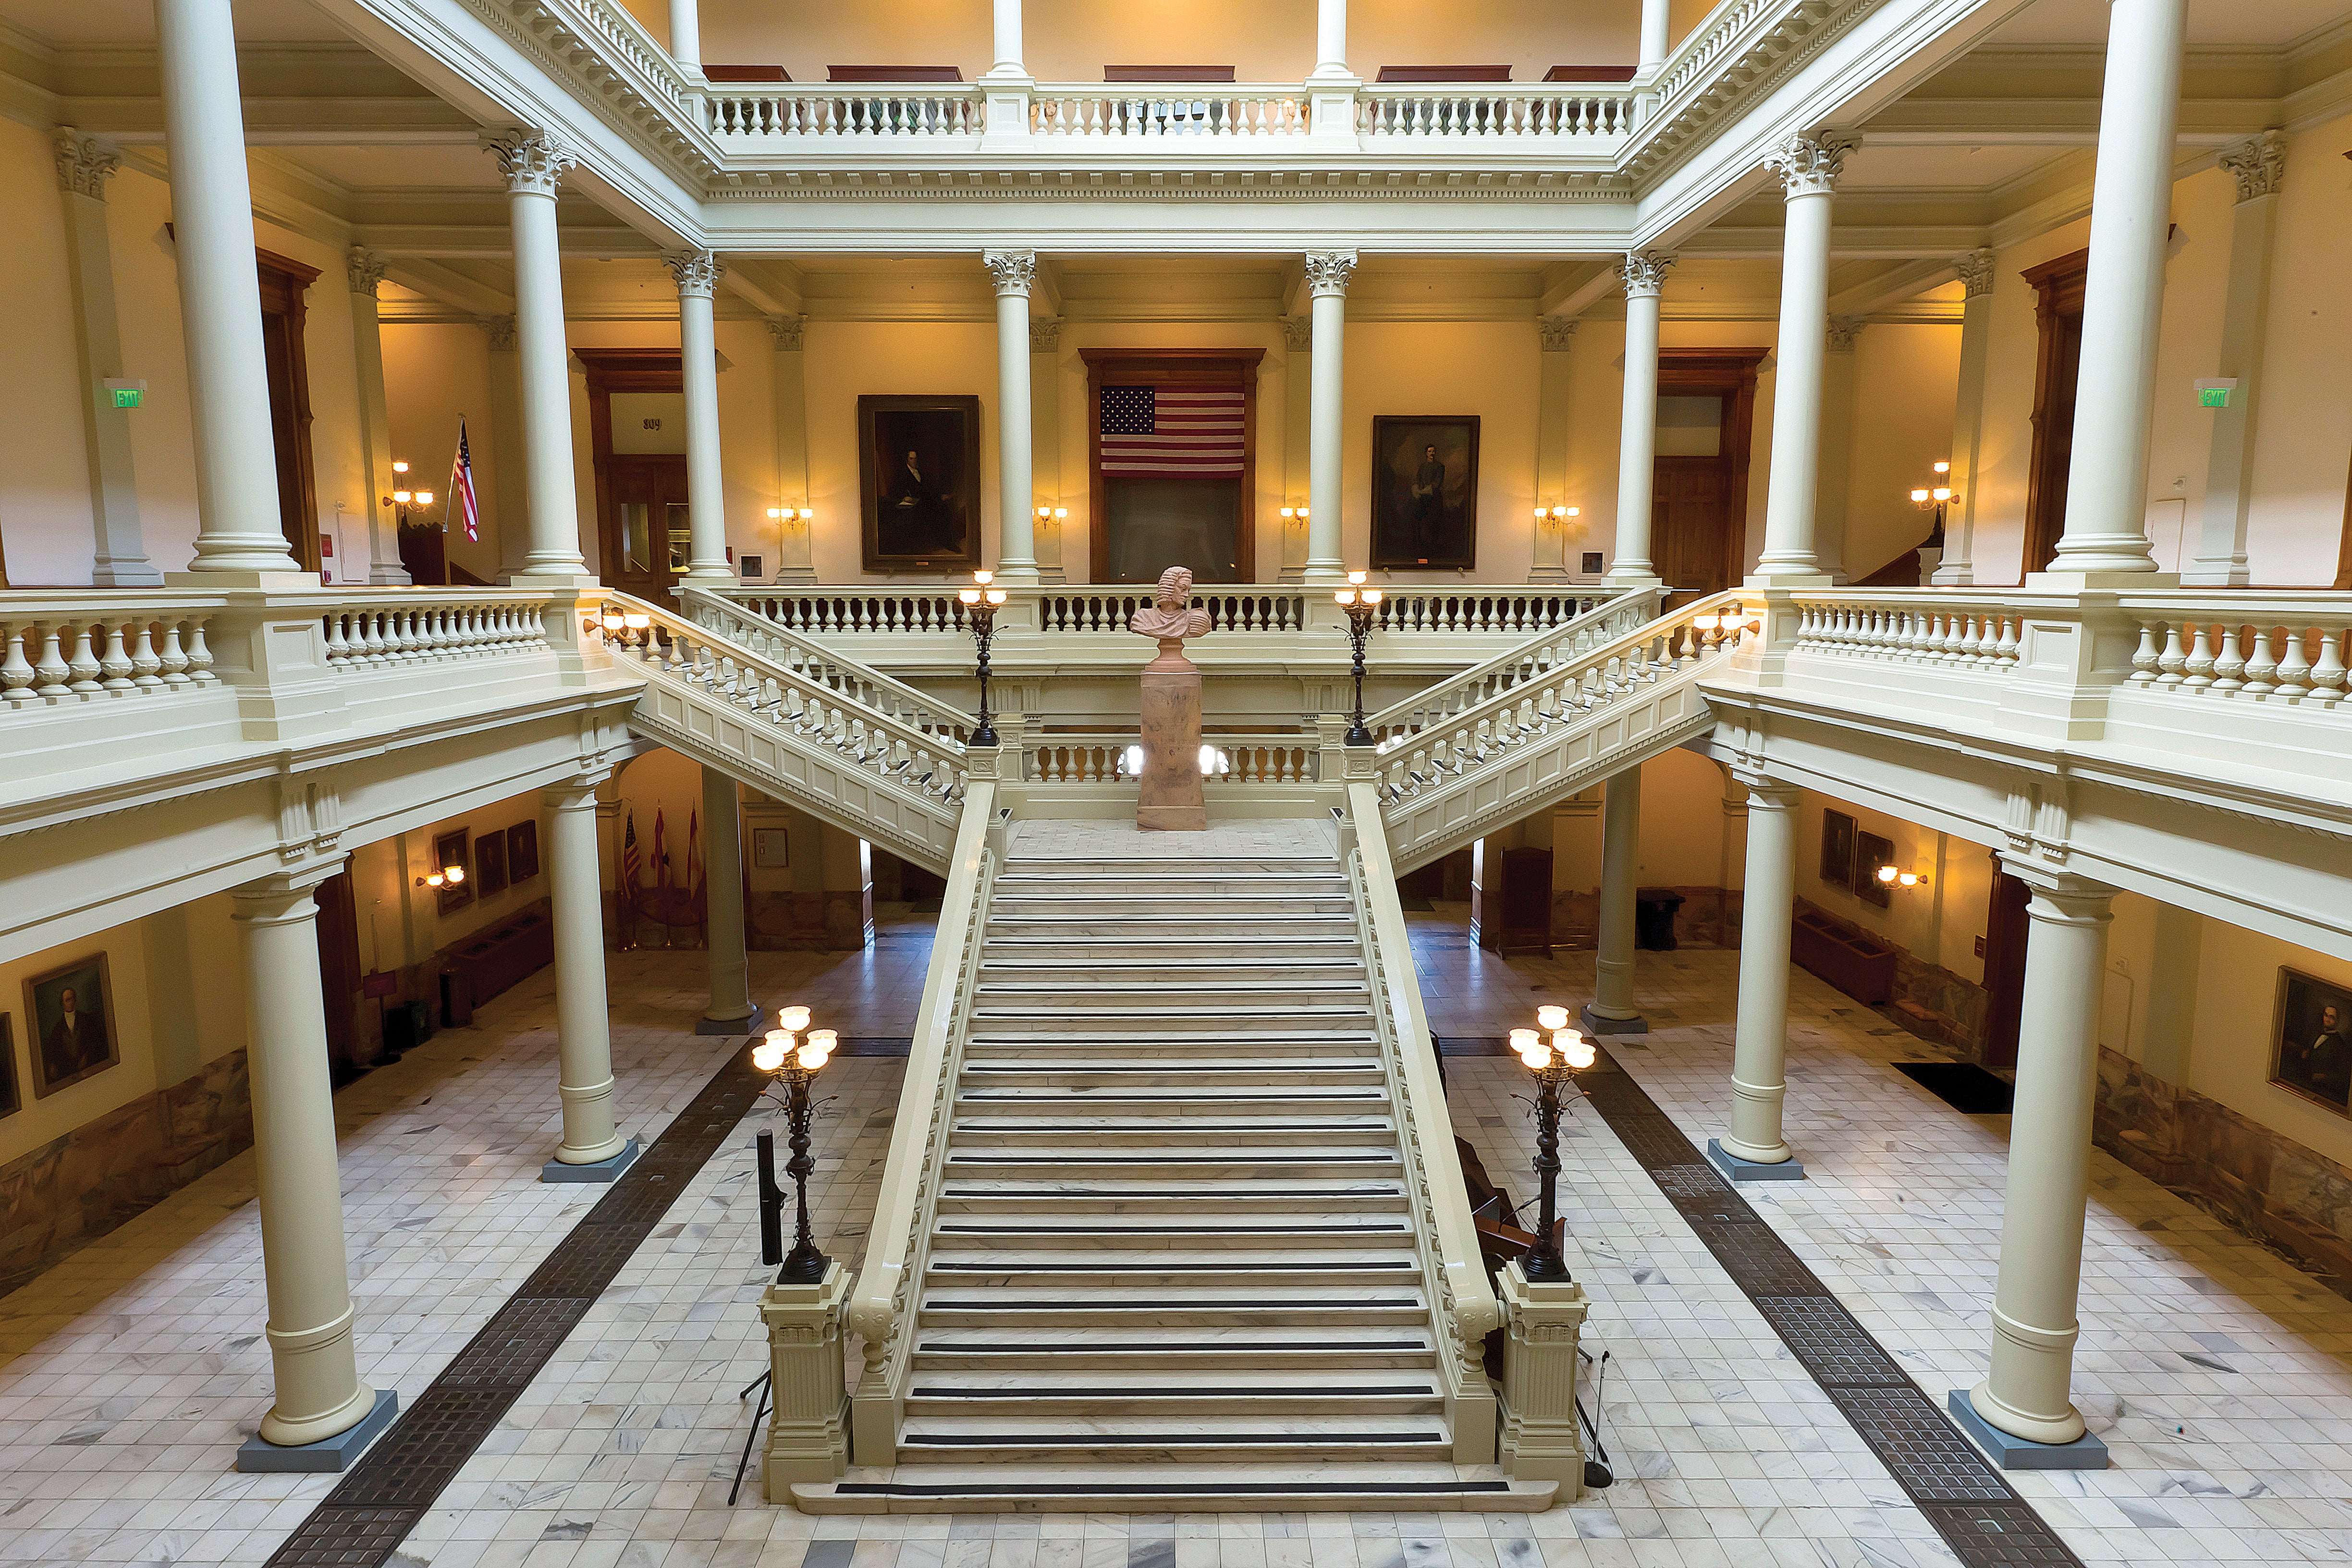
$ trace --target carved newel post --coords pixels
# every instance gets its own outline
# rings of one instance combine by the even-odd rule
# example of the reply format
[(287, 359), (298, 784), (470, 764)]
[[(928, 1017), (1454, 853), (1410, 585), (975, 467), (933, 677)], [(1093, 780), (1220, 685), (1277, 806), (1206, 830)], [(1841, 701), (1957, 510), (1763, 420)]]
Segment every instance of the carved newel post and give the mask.
[(1207, 825), (1200, 762), (1202, 683), (1198, 668), (1184, 656), (1184, 641), (1207, 634), (1210, 620), (1206, 610), (1189, 606), (1193, 575), (1188, 568), (1171, 566), (1159, 578), (1154, 608), (1138, 610), (1129, 621), (1131, 632), (1158, 639), (1160, 653), (1142, 670), (1139, 710), (1141, 744), (1145, 761), (1139, 789), (1137, 826), (1143, 830), (1204, 831)]

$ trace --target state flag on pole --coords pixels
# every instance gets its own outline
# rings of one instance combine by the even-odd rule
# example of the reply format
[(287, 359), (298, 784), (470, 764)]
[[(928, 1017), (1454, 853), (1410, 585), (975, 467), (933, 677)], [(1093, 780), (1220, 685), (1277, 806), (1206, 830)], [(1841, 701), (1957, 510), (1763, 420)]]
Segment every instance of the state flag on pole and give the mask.
[(632, 811), (625, 818), (625, 837), (623, 850), (622, 881), (625, 891), (633, 896), (639, 887), (642, 879), (642, 858)]
[(669, 865), (666, 844), (666, 816), (657, 808), (653, 847), (657, 889), (669, 887)]
[(461, 414), (459, 435), (449, 488), (449, 504), (462, 518), (466, 538), (470, 542), (478, 542), (478, 505), (473, 479), (465, 419)]

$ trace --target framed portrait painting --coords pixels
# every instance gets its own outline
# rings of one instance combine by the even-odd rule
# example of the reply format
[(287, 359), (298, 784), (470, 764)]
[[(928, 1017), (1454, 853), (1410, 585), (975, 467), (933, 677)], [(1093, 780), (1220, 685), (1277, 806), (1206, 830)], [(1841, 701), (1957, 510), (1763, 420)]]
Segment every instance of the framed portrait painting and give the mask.
[(857, 399), (864, 569), (875, 573), (959, 573), (980, 565), (980, 406), (977, 395), (912, 396), (868, 395)]
[(506, 829), (506, 852), (507, 868), (511, 883), (518, 886), (538, 876), (541, 871), (537, 821), (527, 819)]
[(461, 828), (436, 837), (434, 840), (434, 868), (445, 870), (455, 866), (465, 873), (463, 879), (446, 883), (437, 889), (437, 910), (440, 914), (447, 915), (471, 903), (475, 900), (474, 871), (468, 854), (468, 832)]
[(475, 865), (472, 879), (479, 896), (486, 899), (505, 890), (509, 885), (508, 844), (506, 833), (493, 830), (478, 837), (473, 843)]
[(1822, 883), (1851, 891), (1854, 886), (1856, 822), (1851, 815), (1825, 808), (1823, 816), (1819, 876)]
[(2284, 967), (2280, 971), (2274, 1021), (2271, 1082), (2343, 1114), (2347, 1114), (2347, 1091), (2352, 1091), (2352, 987)]
[(1894, 847), (1890, 840), (1881, 836), (1863, 832), (1856, 835), (1852, 891), (1863, 901), (1882, 909), (1891, 907), (1891, 887), (1878, 877), (1879, 868), (1894, 864)]
[(0, 1013), (0, 1119), (13, 1114), (21, 1108), (22, 1098), (14, 1043), (15, 1017), (13, 1014)]
[(107, 956), (103, 950), (26, 979), (24, 989), (34, 1090), (41, 1099), (118, 1064), (120, 1049)]
[(1382, 570), (1470, 570), (1475, 566), (1478, 416), (1379, 416), (1373, 418), (1370, 548), (1370, 565)]

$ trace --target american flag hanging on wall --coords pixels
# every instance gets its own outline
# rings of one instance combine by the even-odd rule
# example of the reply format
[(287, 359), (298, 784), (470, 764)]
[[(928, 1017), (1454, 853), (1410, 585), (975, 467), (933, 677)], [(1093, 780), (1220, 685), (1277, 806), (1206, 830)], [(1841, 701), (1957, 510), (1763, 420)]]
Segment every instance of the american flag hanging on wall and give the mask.
[(1244, 391), (1240, 387), (1145, 386), (1101, 387), (1098, 427), (1101, 473), (1108, 477), (1239, 477), (1244, 469)]

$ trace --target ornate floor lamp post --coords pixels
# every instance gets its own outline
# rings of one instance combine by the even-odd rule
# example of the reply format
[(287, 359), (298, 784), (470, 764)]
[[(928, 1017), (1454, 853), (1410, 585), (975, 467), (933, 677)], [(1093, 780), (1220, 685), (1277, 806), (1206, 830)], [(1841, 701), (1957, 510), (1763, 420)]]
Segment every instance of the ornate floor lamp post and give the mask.
[(1366, 725), (1363, 700), (1366, 641), (1372, 621), (1384, 596), (1381, 589), (1365, 587), (1365, 572), (1349, 572), (1348, 587), (1335, 591), (1335, 599), (1347, 612), (1352, 655), (1352, 675), (1354, 692), (1352, 721), (1343, 743), (1349, 746), (1371, 746), (1377, 742)]
[(958, 597), (966, 609), (968, 624), (977, 645), (977, 671), (980, 688), (980, 702), (977, 726), (967, 742), (973, 746), (996, 746), (999, 741), (991, 722), (989, 707), (990, 656), (994, 613), (1007, 601), (1006, 591), (988, 586), (993, 574), (983, 571), (973, 574), (979, 586), (961, 590)]
[(1561, 1113), (1560, 1091), (1577, 1071), (1591, 1067), (1596, 1059), (1595, 1049), (1578, 1030), (1568, 1026), (1568, 1009), (1549, 1005), (1538, 1010), (1538, 1029), (1520, 1028), (1510, 1031), (1510, 1046), (1535, 1078), (1539, 1090), (1536, 1105), (1538, 1141), (1535, 1166), (1540, 1184), (1539, 1215), (1535, 1242), (1521, 1264), (1524, 1278), (1532, 1282), (1569, 1282), (1571, 1277), (1556, 1238), (1559, 1124)]
[[(772, 1074), (785, 1087), (792, 1155), (785, 1168), (795, 1186), (797, 1211), (796, 1237), (792, 1251), (782, 1258), (778, 1283), (814, 1284), (823, 1281), (828, 1262), (814, 1242), (805, 1185), (815, 1163), (810, 1154), (812, 1107), (809, 1088), (838, 1045), (837, 1032), (827, 1028), (802, 1034), (811, 1018), (810, 1008), (796, 1005), (778, 1009), (779, 1028), (770, 1031), (751, 1053), (754, 1068)], [(771, 1258), (781, 1239), (779, 1224), (783, 1194), (773, 1180), (769, 1136), (763, 1133), (761, 1196), (764, 1256)]]

